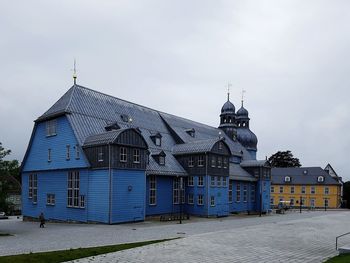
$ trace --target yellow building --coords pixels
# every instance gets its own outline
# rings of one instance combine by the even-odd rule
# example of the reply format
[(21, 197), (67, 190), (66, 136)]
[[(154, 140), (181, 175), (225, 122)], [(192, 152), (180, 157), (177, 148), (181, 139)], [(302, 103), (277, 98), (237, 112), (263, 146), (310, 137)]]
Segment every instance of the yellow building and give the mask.
[(302, 167), (298, 168), (272, 168), (271, 173), (271, 206), (277, 206), (282, 201), (290, 201), (291, 206), (299, 206), (301, 199), (303, 207), (318, 208), (336, 208), (340, 207), (341, 201), (341, 184), (328, 173), (320, 167)]

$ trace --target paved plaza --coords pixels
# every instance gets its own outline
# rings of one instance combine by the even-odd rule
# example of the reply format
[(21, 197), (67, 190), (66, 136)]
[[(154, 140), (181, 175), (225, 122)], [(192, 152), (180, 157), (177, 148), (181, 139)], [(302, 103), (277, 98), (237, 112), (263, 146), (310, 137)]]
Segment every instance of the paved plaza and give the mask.
[[(329, 257), (336, 255), (335, 246), (335, 237), (350, 230), (350, 211), (330, 211), (324, 212), (315, 211), (301, 213), (291, 212), (284, 215), (250, 216), (232, 216), (220, 219), (193, 219), (181, 225), (176, 222), (162, 222), (148, 221), (134, 224), (108, 225), (68, 224), (57, 224), (49, 223), (45, 229), (39, 229), (38, 223), (24, 222), (17, 220), (0, 220), (0, 232), (7, 232), (15, 235), (8, 237), (0, 237), (0, 254), (5, 255), (23, 253), (105, 245), (177, 237), (183, 238), (166, 242), (85, 259), (80, 259), (75, 262), (321, 262)], [(350, 239), (345, 238), (342, 242), (350, 244)]]

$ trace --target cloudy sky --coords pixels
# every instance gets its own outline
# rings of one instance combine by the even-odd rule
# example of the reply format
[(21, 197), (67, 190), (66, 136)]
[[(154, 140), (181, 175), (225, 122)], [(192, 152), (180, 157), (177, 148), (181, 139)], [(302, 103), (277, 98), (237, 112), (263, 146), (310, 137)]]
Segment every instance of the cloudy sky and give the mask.
[(350, 70), (350, 1), (333, 0), (253, 1), (185, 0), (169, 1), (165, 0), (115, 1), (12, 1), (1, 2), (0, 18), (0, 140), (6, 148), (12, 149), (12, 158), (22, 159), (29, 140), (34, 120), (52, 105), (72, 84), (73, 59), (77, 58), (78, 84), (137, 103), (214, 126), (218, 126), (220, 110), (226, 99), (226, 84), (232, 82), (231, 97), (233, 102), (239, 109), (242, 89), (246, 89), (245, 104), (250, 113), (251, 128), (258, 136), (258, 158), (264, 158), (279, 150), (291, 150), (304, 166), (322, 166), (331, 163), (341, 177), (350, 180), (349, 154), (350, 150), (350, 108), (349, 104)]

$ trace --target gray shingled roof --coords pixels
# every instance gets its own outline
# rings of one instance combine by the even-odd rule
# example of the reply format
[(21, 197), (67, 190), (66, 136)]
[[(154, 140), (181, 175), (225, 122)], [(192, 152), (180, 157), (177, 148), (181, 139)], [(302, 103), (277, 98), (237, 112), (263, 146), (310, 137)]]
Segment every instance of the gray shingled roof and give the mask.
[(98, 134), (94, 135), (92, 135), (86, 138), (83, 146), (94, 146), (103, 144), (107, 144), (114, 143), (115, 141), (121, 133), (127, 130), (128, 129), (118, 129), (120, 130), (116, 130)]
[[(285, 176), (291, 177), (291, 181), (289, 184), (310, 185), (318, 184), (335, 185), (339, 185), (339, 183), (320, 167), (302, 167), (298, 168), (272, 168), (271, 170), (272, 184), (287, 184), (284, 182)], [(324, 177), (324, 182), (320, 183), (316, 181), (319, 175)]]
[(210, 139), (200, 140), (195, 141), (191, 141), (187, 143), (175, 145), (173, 149), (172, 153), (176, 155), (183, 154), (202, 153), (210, 152), (215, 144), (219, 141), (224, 140), (221, 138), (214, 138)]
[[(252, 159), (249, 153), (239, 142), (235, 142), (228, 138), (224, 132), (217, 128), (165, 113), (101, 93), (78, 85), (75, 85), (65, 93), (52, 107), (35, 121), (38, 122), (46, 120), (65, 113), (81, 146), (89, 136), (93, 136), (105, 133), (105, 129), (106, 125), (115, 122), (123, 129), (132, 127), (139, 128), (141, 133), (149, 147), (150, 152), (162, 150), (167, 154), (165, 166), (161, 166), (156, 163), (150, 163), (146, 170), (148, 171), (182, 175), (186, 173), (182, 167), (171, 153), (173, 146), (176, 144), (166, 125), (169, 125), (177, 135), (186, 143), (196, 140), (205, 140), (217, 138), (220, 132), (222, 137), (225, 137), (225, 141), (233, 155), (242, 156), (246, 160)], [(162, 142), (161, 146), (156, 146), (149, 136), (159, 132), (162, 137)], [(132, 118), (132, 122), (124, 122), (121, 117), (122, 114)], [(189, 129), (195, 129), (195, 137), (192, 137), (185, 131)]]
[(257, 180), (254, 176), (250, 174), (245, 170), (238, 164), (232, 163), (230, 163), (229, 175), (230, 179), (234, 180), (243, 181), (251, 181), (249, 182), (257, 181)]
[(266, 160), (245, 160), (240, 163), (240, 165), (243, 167), (258, 167), (268, 165), (268, 166), (270, 165), (268, 161)]

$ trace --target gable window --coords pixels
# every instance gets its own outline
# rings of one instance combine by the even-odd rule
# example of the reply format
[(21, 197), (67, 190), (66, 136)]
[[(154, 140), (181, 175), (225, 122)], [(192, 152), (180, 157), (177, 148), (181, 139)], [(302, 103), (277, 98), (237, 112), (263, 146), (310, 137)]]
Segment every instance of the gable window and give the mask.
[(33, 204), (36, 204), (37, 202), (37, 193), (38, 189), (37, 178), (37, 174), (30, 174), (29, 177), (29, 189), (28, 198), (32, 199)]
[(79, 145), (75, 145), (75, 159), (80, 159), (80, 154)]
[(180, 200), (179, 194), (180, 188), (180, 179), (178, 178), (174, 178), (173, 183), (173, 204), (179, 204)]
[(70, 160), (70, 145), (66, 145), (66, 160)]
[(47, 194), (47, 199), (46, 204), (49, 205), (55, 205), (55, 194)]
[(301, 194), (305, 194), (306, 192), (306, 186), (302, 186), (301, 189)]
[(80, 195), (80, 178), (79, 171), (72, 171), (68, 173), (68, 178), (67, 197), (67, 205), (68, 207), (83, 208), (85, 207), (85, 197), (82, 198)]
[(217, 186), (220, 187), (221, 185), (221, 178), (219, 175), (217, 178)]
[(293, 186), (291, 186), (291, 194), (294, 194), (295, 192), (295, 187)]
[(197, 203), (197, 205), (203, 205), (203, 195), (202, 194), (198, 194)]
[(311, 186), (310, 189), (310, 194), (315, 194), (315, 186)]
[(198, 186), (204, 186), (204, 180), (203, 176), (199, 176), (198, 179)]
[(218, 145), (219, 150), (222, 150), (223, 148), (223, 143), (220, 141)]
[(225, 187), (227, 186), (227, 178), (226, 177), (222, 177), (222, 186)]
[(212, 156), (211, 161), (211, 167), (215, 167), (216, 165), (216, 160), (215, 156)]
[(241, 190), (239, 182), (236, 186), (236, 202), (240, 202), (241, 196)]
[(98, 149), (98, 162), (103, 162), (103, 156), (104, 158), (103, 154), (104, 156), (103, 152), (103, 149), (104, 148), (100, 147)]
[(159, 156), (159, 164), (161, 165), (165, 165), (165, 156)]
[(194, 177), (193, 176), (189, 176), (188, 179), (188, 186), (193, 186), (194, 184)]
[(231, 180), (229, 180), (229, 184), (228, 195), (229, 203), (232, 203), (233, 201), (233, 181)]
[(210, 184), (211, 186), (215, 186), (215, 176), (211, 176), (210, 179), (211, 177), (211, 183)]
[(329, 193), (329, 187), (325, 187), (324, 190), (324, 194), (328, 195)]
[(251, 186), (251, 202), (255, 202), (255, 192), (256, 194), (255, 186), (253, 183)]
[(223, 158), (223, 167), (225, 170), (228, 166), (228, 159), (227, 158)]
[(243, 202), (247, 202), (248, 199), (247, 184), (244, 184), (243, 187)]
[(194, 204), (194, 200), (193, 193), (189, 193), (191, 194), (188, 194), (188, 204)]
[(188, 167), (194, 167), (194, 157), (192, 156), (190, 156), (188, 160)]
[(149, 204), (152, 205), (156, 205), (156, 177), (155, 175), (151, 175), (149, 178)]
[(51, 156), (51, 150), (49, 147), (48, 152), (48, 162), (51, 162), (52, 161)]
[(218, 157), (218, 162), (217, 167), (220, 168), (222, 167), (222, 157)]
[(46, 135), (47, 137), (57, 135), (56, 131), (57, 129), (57, 120), (55, 119), (51, 120), (50, 120), (46, 122)]
[(120, 162), (127, 162), (127, 151), (126, 147), (120, 147)]
[(204, 156), (200, 155), (199, 157), (198, 155), (198, 167), (203, 167), (204, 165)]
[(136, 163), (140, 163), (140, 149), (133, 149), (133, 162)]
[(211, 196), (210, 199), (210, 204), (211, 206), (215, 206), (215, 196)]

